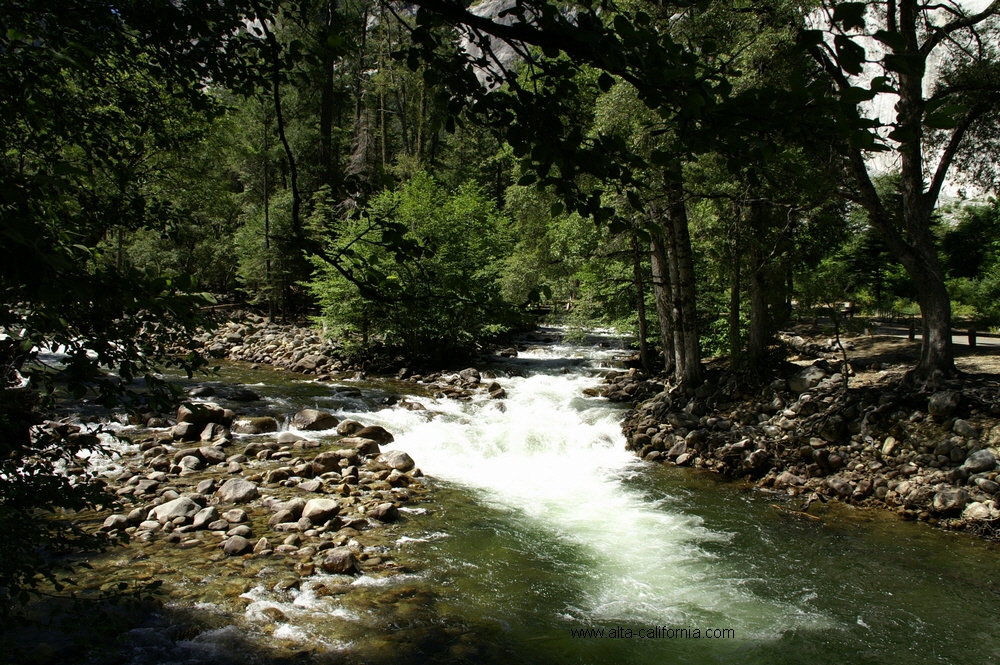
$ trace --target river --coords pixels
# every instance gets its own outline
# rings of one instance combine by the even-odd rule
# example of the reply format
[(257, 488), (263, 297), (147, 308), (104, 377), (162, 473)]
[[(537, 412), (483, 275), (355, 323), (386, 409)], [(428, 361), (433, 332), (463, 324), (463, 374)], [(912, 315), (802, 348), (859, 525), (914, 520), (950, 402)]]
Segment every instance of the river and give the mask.
[[(169, 613), (132, 629), (116, 644), (116, 663), (270, 662), (296, 654), (322, 662), (711, 663), (880, 663), (905, 657), (907, 663), (1000, 662), (1000, 644), (993, 637), (1000, 622), (1000, 552), (995, 545), (880, 513), (831, 506), (813, 523), (772, 508), (781, 500), (702, 473), (640, 462), (623, 448), (622, 407), (582, 395), (614, 357), (613, 347), (539, 344), (501, 366), (506, 400), (447, 401), (416, 394), (427, 412), (383, 407), (380, 399), (410, 385), (394, 381), (353, 383), (363, 394), (350, 396), (301, 377), (228, 365), (221, 368), (218, 383), (244, 383), (266, 398), (256, 412), (290, 414), (301, 407), (317, 407), (389, 429), (428, 477), (434, 500), (409, 507), (404, 520), (385, 531), (384, 552), (399, 564), (393, 573), (339, 579), (316, 574), (297, 585), (274, 585), (288, 574), (265, 561), (208, 561), (183, 551), (152, 550), (140, 557), (124, 549), (93, 561), (100, 571), (117, 570), (120, 576), (165, 579)], [(184, 632), (169, 631), (180, 615), (188, 622)]]

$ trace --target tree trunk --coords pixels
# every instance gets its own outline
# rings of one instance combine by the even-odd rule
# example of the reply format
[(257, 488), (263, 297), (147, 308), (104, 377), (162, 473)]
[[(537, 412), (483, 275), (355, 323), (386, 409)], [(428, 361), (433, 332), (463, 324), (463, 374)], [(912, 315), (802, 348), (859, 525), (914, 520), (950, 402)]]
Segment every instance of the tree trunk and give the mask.
[(665, 172), (668, 197), (667, 219), (671, 230), (670, 245), (673, 249), (677, 273), (677, 278), (675, 284), (677, 308), (680, 314), (675, 330), (681, 330), (679, 338), (675, 337), (675, 343), (679, 342), (677, 352), (683, 359), (683, 363), (678, 363), (679, 381), (689, 385), (697, 385), (701, 380), (701, 359), (697, 320), (696, 282), (681, 171), (678, 164)]
[(766, 292), (766, 283), (764, 273), (764, 266), (760, 265), (758, 252), (751, 252), (750, 286), (750, 321), (748, 341), (748, 354), (750, 362), (753, 367), (758, 368), (766, 361), (766, 354), (769, 337), (769, 327)]
[(633, 230), (631, 236), (634, 282), (636, 290), (637, 302), (638, 330), (640, 360), (644, 371), (649, 375), (651, 366), (649, 358), (647, 339), (647, 326), (645, 306), (645, 292), (641, 266), (641, 256), (637, 237)]
[(672, 301), (672, 291), (669, 276), (669, 268), (664, 248), (664, 242), (660, 232), (654, 229), (650, 229), (651, 243), (650, 254), (653, 289), (664, 360), (664, 370), (668, 376), (674, 374), (676, 363), (675, 353), (674, 324)]
[(731, 362), (742, 353), (742, 344), (740, 327), (741, 281), (740, 259), (738, 247), (734, 244), (732, 255), (732, 266), (730, 290), (729, 325), (729, 354)]

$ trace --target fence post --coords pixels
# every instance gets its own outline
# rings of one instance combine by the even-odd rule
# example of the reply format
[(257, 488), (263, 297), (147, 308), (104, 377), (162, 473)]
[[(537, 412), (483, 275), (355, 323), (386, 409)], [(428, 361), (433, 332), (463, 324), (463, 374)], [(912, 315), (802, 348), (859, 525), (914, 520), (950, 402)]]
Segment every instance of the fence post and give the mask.
[(915, 341), (915, 321), (912, 317), (910, 318), (908, 336), (909, 341)]
[(970, 348), (975, 348), (977, 344), (977, 332), (974, 327), (970, 327), (968, 331), (968, 342)]

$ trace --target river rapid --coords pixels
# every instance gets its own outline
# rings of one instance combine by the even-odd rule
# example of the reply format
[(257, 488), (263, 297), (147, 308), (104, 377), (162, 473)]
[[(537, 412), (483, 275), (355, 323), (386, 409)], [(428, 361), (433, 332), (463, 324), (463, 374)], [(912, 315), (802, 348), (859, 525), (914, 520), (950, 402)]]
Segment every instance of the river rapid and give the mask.
[[(1000, 644), (993, 637), (1000, 622), (1000, 552), (995, 545), (887, 515), (831, 505), (815, 523), (773, 508), (783, 497), (754, 492), (704, 473), (641, 462), (625, 449), (620, 427), (622, 407), (583, 394), (614, 361), (616, 341), (609, 346), (539, 343), (495, 368), (508, 397), (502, 400), (439, 401), (399, 381), (350, 382), (362, 396), (334, 392), (333, 387), (283, 373), (225, 365), (213, 382), (245, 384), (265, 398), (255, 412), (288, 415), (305, 406), (326, 409), (338, 416), (384, 426), (427, 476), (432, 500), (404, 508), (404, 520), (385, 529), (377, 544), (395, 567), (356, 578), (315, 574), (287, 583), (288, 570), (267, 559), (208, 560), (193, 551), (126, 548), (93, 560), (97, 575), (164, 580), (166, 611), (132, 627), (96, 658), (131, 663), (363, 662), (618, 663), (881, 663), (903, 657), (909, 663), (1000, 662)], [(428, 411), (383, 407), (381, 398), (410, 389)]]

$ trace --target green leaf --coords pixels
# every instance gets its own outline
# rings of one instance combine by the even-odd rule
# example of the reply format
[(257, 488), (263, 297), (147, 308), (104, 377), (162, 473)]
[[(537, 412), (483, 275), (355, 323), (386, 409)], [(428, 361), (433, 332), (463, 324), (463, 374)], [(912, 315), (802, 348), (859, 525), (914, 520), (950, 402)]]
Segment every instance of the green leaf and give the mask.
[(598, 79), (598, 85), (602, 92), (607, 92), (613, 87), (615, 83), (615, 79), (610, 75), (606, 72), (602, 72)]
[(563, 213), (564, 209), (564, 204), (560, 201), (555, 201), (550, 207), (550, 217), (557, 217)]
[(552, 291), (550, 286), (546, 284), (540, 285), (541, 294), (547, 299), (552, 299)]
[(834, 39), (834, 43), (837, 54), (837, 59), (840, 66), (845, 72), (854, 75), (858, 75), (862, 73), (866, 55), (865, 49), (855, 42), (843, 35), (836, 35)]
[(906, 46), (904, 38), (898, 33), (893, 33), (883, 30), (879, 30), (872, 36), (878, 41), (887, 46), (894, 51), (900, 51), (905, 50)]
[(518, 186), (526, 187), (534, 184), (537, 180), (536, 174), (532, 173), (527, 173), (520, 177), (517, 183)]
[(832, 19), (834, 23), (839, 23), (847, 30), (854, 28), (864, 29), (865, 25), (865, 21), (864, 17), (866, 8), (866, 4), (857, 2), (844, 2), (835, 6)]
[(912, 128), (906, 127), (899, 127), (887, 135), (889, 139), (902, 143), (911, 142), (917, 138), (917, 134)]

